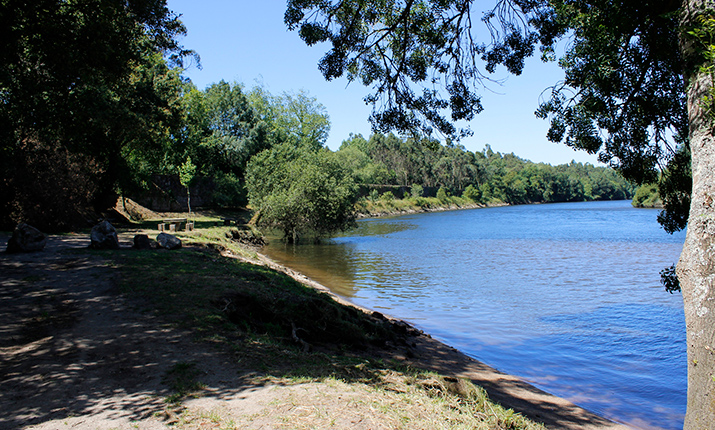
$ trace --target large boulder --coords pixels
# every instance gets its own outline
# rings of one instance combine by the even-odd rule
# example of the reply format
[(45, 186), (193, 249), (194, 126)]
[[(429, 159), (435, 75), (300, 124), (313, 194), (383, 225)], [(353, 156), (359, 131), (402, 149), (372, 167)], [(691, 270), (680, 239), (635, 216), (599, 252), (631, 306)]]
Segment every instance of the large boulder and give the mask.
[(140, 250), (151, 249), (155, 246), (154, 242), (148, 236), (144, 234), (136, 234), (133, 239), (134, 243), (134, 248)]
[(90, 248), (95, 249), (118, 249), (120, 248), (116, 230), (109, 222), (105, 220), (94, 226), (91, 231), (90, 236), (91, 243), (90, 244)]
[(15, 229), (7, 245), (7, 253), (28, 252), (33, 252), (43, 250), (47, 241), (47, 236), (37, 229), (25, 223), (20, 223)]
[(181, 240), (175, 236), (167, 233), (160, 233), (157, 237), (157, 242), (160, 247), (166, 249), (173, 250), (181, 248), (182, 246)]

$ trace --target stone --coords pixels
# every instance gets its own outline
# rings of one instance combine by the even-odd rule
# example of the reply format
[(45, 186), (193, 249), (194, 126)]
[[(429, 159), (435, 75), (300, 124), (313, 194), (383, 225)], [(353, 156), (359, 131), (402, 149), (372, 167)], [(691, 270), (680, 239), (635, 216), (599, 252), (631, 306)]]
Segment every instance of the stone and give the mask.
[(133, 247), (140, 250), (151, 249), (154, 247), (154, 243), (147, 235), (143, 234), (139, 234), (134, 236), (134, 243)]
[(157, 237), (157, 242), (160, 247), (171, 250), (180, 249), (182, 246), (181, 240), (175, 236), (167, 233), (160, 233)]
[(12, 236), (9, 240), (7, 246), (7, 253), (32, 252), (43, 250), (47, 241), (47, 236), (37, 229), (25, 223), (20, 223), (13, 232)]
[(105, 220), (94, 226), (90, 233), (90, 248), (95, 249), (118, 249), (120, 248), (116, 230), (109, 222)]

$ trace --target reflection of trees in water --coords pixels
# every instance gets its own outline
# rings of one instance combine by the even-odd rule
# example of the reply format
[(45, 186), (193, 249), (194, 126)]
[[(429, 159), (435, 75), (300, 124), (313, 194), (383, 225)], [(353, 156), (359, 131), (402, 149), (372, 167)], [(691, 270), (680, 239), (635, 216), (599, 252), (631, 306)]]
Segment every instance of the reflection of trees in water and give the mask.
[(404, 221), (405, 220), (395, 221), (388, 219), (370, 219), (359, 222), (357, 228), (346, 233), (345, 236), (358, 236), (362, 237), (367, 236), (382, 236), (416, 228), (417, 226)]
[(281, 240), (277, 234), (273, 237), (269, 236), (269, 245), (263, 249), (266, 254), (279, 263), (298, 271), (329, 288), (335, 293), (345, 297), (354, 297), (364, 282), (383, 284), (394, 275), (395, 264), (386, 260), (385, 256), (377, 253), (358, 251), (356, 244), (375, 236), (382, 236), (416, 228), (416, 226), (403, 221), (397, 222), (384, 219), (372, 219), (359, 222), (358, 227), (331, 240), (324, 240), (318, 243), (303, 242), (296, 244), (291, 244)]
[(416, 228), (416, 226), (403, 222), (397, 222), (384, 220), (366, 220), (359, 223), (357, 228), (336, 238), (318, 243), (306, 243), (290, 244), (275, 238), (270, 241), (270, 245), (264, 248), (264, 252), (271, 258), (280, 263), (302, 273), (315, 281), (328, 287), (335, 293), (345, 297), (354, 297), (360, 289), (366, 285), (378, 285), (388, 289), (396, 278), (403, 278), (395, 274), (400, 272), (399, 262), (389, 261), (388, 256), (383, 254), (358, 250), (358, 244), (377, 236), (382, 236)]

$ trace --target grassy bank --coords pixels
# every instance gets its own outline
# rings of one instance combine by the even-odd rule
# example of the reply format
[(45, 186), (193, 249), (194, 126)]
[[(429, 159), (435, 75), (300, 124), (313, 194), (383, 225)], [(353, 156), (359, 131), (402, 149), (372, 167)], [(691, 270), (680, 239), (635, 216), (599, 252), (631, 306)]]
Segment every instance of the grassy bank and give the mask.
[[(303, 285), (283, 274), (268, 268), (220, 256), (218, 249), (251, 258), (257, 254), (236, 241), (234, 228), (208, 227), (180, 235), (187, 246), (177, 251), (122, 251), (110, 255), (120, 274), (119, 283), (124, 294), (142, 304), (145, 311), (155, 313), (165, 322), (189, 330), (198, 342), (229, 354), (259, 383), (270, 381), (316, 393), (314, 401), (321, 405), (339, 401), (340, 396), (349, 396), (351, 408), (358, 408), (370, 414), (385, 428), (445, 428), (534, 429), (542, 427), (513, 412), (489, 401), (484, 391), (467, 381), (405, 367), (399, 357), (409, 357), (413, 352), (413, 339), (421, 333), (403, 323), (338, 303), (329, 295)], [(340, 424), (340, 414), (314, 413), (297, 415), (274, 404), (273, 412), (286, 428), (330, 428)], [(166, 400), (179, 403), (190, 397), (203, 395), (200, 374), (192, 373), (190, 364), (176, 369), (176, 375), (167, 375), (168, 380), (175, 381), (175, 395)], [(193, 428), (201, 418), (186, 410), (177, 421), (178, 428)], [(218, 415), (211, 419), (223, 428), (240, 428), (243, 424)]]

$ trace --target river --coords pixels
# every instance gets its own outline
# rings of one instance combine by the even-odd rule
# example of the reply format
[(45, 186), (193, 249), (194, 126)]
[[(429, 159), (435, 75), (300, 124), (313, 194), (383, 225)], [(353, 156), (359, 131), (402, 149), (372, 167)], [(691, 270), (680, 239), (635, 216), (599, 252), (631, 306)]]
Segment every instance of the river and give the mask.
[(274, 239), (264, 252), (278, 262), (298, 270), (356, 304), (405, 319), (444, 342), (501, 371), (521, 377), (540, 388), (608, 418), (638, 428), (682, 429), (686, 400), (686, 350), (682, 295), (666, 293), (660, 283), (659, 271), (677, 261), (685, 236), (683, 231), (670, 236), (656, 223), (657, 210), (632, 208), (628, 201), (513, 206), (420, 214), (360, 221), (357, 229), (318, 245), (288, 246)]

